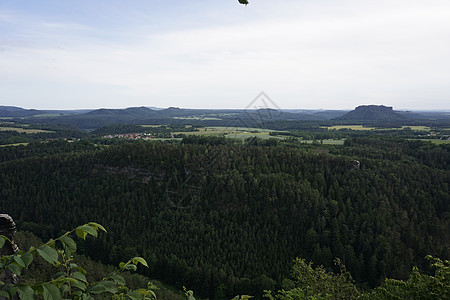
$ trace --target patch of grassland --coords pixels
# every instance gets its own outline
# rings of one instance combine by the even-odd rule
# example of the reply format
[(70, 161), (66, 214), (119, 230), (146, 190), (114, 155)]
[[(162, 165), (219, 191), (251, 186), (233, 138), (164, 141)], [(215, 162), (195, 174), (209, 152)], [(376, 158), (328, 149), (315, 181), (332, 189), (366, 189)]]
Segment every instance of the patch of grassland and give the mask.
[(345, 139), (325, 139), (327, 140), (323, 140), (323, 144), (332, 145), (343, 145)]
[(65, 115), (69, 115), (69, 114), (53, 113), (43, 113), (45, 114), (41, 114), (33, 115), (33, 117), (57, 117)]
[(250, 133), (246, 133), (230, 134), (226, 135), (227, 139), (228, 138), (245, 139), (251, 137), (255, 137), (263, 139), (275, 138), (278, 139), (284, 139), (287, 137), (279, 136), (272, 136), (267, 133), (262, 132), (258, 133), (252, 133), (248, 132)]
[(206, 127), (204, 128), (199, 128), (199, 130), (194, 132), (174, 132), (173, 134), (199, 135), (224, 135), (231, 138), (246, 138), (255, 136), (263, 138), (273, 137), (268, 134), (273, 130), (257, 128), (230, 127)]
[(346, 139), (326, 139), (324, 140), (300, 140), (300, 142), (310, 144), (314, 143), (328, 145), (343, 145), (345, 140)]
[(374, 127), (363, 127), (363, 125), (335, 125), (333, 126), (328, 127), (326, 126), (322, 126), (322, 128), (326, 128), (329, 130), (338, 130), (342, 129), (357, 130), (362, 130), (364, 131), (377, 129)]
[(450, 140), (433, 139), (432, 139), (420, 139), (423, 141), (428, 141), (432, 143), (437, 145), (446, 144), (450, 144)]
[[(379, 128), (371, 127), (365, 127), (362, 125), (335, 125), (333, 126), (323, 126), (320, 128), (326, 128), (329, 130), (338, 130), (342, 129), (355, 130), (355, 131), (360, 130), (365, 131), (372, 130), (376, 130)], [(427, 126), (415, 126), (417, 125), (409, 126), (405, 125), (399, 128), (382, 128), (382, 130), (402, 130), (408, 128), (409, 128), (414, 131), (429, 131), (431, 128)]]
[(30, 143), (16, 143), (12, 144), (0, 145), (0, 147), (5, 147), (14, 146), (18, 146), (22, 145), (26, 146)]
[(190, 116), (188, 117), (173, 117), (174, 119), (187, 120), (222, 120), (222, 119), (214, 117), (210, 117), (196, 116)]
[(42, 130), (38, 129), (29, 129), (14, 127), (0, 127), (0, 131), (15, 131), (21, 133), (48, 133), (53, 131)]
[(401, 129), (409, 128), (414, 131), (429, 131), (431, 128), (427, 126), (402, 126)]

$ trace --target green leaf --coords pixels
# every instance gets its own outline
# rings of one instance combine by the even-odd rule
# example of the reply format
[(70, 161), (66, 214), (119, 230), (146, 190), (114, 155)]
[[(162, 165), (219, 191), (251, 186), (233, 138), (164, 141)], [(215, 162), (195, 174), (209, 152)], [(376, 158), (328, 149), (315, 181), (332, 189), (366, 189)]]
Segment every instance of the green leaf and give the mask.
[(8, 265), (5, 267), (13, 273), (19, 275), (21, 274), (21, 268), (16, 264), (13, 263)]
[(95, 294), (100, 294), (104, 292), (108, 292), (113, 294), (117, 292), (117, 289), (115, 283), (112, 281), (102, 281), (92, 286), (91, 287), (89, 290), (90, 293)]
[(27, 252), (28, 253), (23, 254), (21, 257), (25, 265), (25, 268), (29, 268), (28, 267), (31, 263), (33, 260), (33, 255), (31, 253)]
[(94, 222), (91, 222), (87, 224), (91, 226), (96, 230), (100, 229), (101, 230), (105, 232), (107, 232), (107, 231), (103, 226), (99, 224)]
[(70, 270), (77, 270), (83, 274), (84, 275), (86, 275), (87, 271), (86, 273), (86, 270), (73, 263), (71, 263), (70, 266)]
[(46, 243), (49, 247), (50, 247), (54, 249), (55, 249), (55, 240), (51, 239)]
[(29, 286), (20, 286), (18, 290), (19, 291), (20, 299), (23, 300), (34, 300), (34, 293), (33, 289)]
[(193, 295), (193, 291), (190, 290), (186, 292), (186, 295), (188, 300), (196, 300), (194, 296)]
[(81, 300), (93, 300), (95, 299), (91, 296), (86, 294), (82, 294)]
[(142, 299), (142, 295), (139, 291), (133, 290), (131, 292), (130, 290), (127, 294), (127, 296), (131, 298), (132, 299)]
[(79, 280), (69, 277), (66, 277), (65, 280), (68, 284), (68, 282), (76, 284), (80, 282)]
[(74, 230), (76, 231), (76, 235), (81, 238), (84, 239), (86, 238), (87, 234), (87, 232), (81, 229), (76, 228), (78, 229)]
[(20, 267), (25, 268), (25, 263), (22, 258), (17, 255), (14, 255), (13, 257), (15, 261)]
[(76, 279), (68, 277), (62, 276), (58, 278), (57, 278), (52, 281), (52, 283), (57, 284), (59, 286), (63, 283), (76, 283), (80, 282)]
[(4, 291), (1, 290), (0, 292), (0, 296), (4, 297), (8, 299), (10, 298), (10, 296), (8, 292)]
[[(83, 225), (76, 228), (76, 234), (80, 237), (84, 239), (85, 239), (86, 235), (89, 234), (95, 237), (99, 236), (98, 235), (97, 231), (92, 227), (88, 225)], [(81, 237), (79, 233), (79, 231), (81, 233)]]
[(133, 264), (127, 264), (129, 265), (125, 265), (123, 269), (128, 270), (136, 271), (137, 270), (137, 266)]
[(60, 238), (60, 240), (63, 245), (64, 250), (67, 256), (70, 257), (75, 253), (77, 248), (76, 244), (74, 240), (68, 236), (64, 236)]
[(85, 275), (80, 272), (73, 272), (75, 273), (71, 273), (70, 276), (71, 277), (84, 282), (87, 282), (87, 280), (85, 276)]
[(58, 254), (56, 250), (46, 245), (44, 245), (37, 248), (37, 251), (41, 257), (51, 264), (54, 265), (55, 265), (58, 260)]
[(144, 289), (140, 289), (136, 290), (130, 291), (126, 294), (129, 296), (133, 297), (137, 299), (147, 299), (147, 297), (142, 297), (145, 296), (149, 296), (151, 300), (152, 299), (156, 299), (157, 298), (155, 293), (153, 291)]
[(146, 261), (146, 260), (141, 257), (134, 257), (132, 260), (133, 263), (137, 265), (139, 263), (140, 263), (146, 267), (148, 267), (148, 265)]
[(17, 293), (18, 287), (16, 286), (14, 286), (7, 289), (8, 294), (9, 292), (9, 297), (13, 298), (16, 293)]
[(86, 291), (87, 285), (84, 283), (80, 281), (76, 281), (78, 282), (74, 282), (73, 281), (72, 286), (77, 288), (82, 291)]
[(53, 279), (57, 279), (65, 276), (66, 273), (62, 271), (58, 272), (52, 276)]
[(106, 290), (105, 286), (100, 283), (97, 283), (97, 284), (90, 286), (90, 288), (88, 289), (90, 293), (96, 295), (96, 294), (100, 294), (106, 291)]
[(105, 287), (107, 292), (113, 293), (113, 294), (117, 292), (117, 288), (115, 283), (112, 281), (103, 281), (101, 282)]
[(60, 288), (60, 291), (63, 295), (68, 292), (69, 292), (70, 289), (68, 285), (66, 283), (64, 286), (63, 284)]
[(62, 298), (61, 295), (59, 288), (52, 284), (48, 283), (44, 285), (43, 286), (43, 292), (44, 300), (59, 300)]
[(2, 248), (4, 246), (5, 242), (5, 238), (1, 236), (0, 237), (0, 248)]
[(117, 274), (115, 275), (110, 276), (110, 277), (116, 284), (121, 285), (125, 285), (125, 281), (123, 276)]

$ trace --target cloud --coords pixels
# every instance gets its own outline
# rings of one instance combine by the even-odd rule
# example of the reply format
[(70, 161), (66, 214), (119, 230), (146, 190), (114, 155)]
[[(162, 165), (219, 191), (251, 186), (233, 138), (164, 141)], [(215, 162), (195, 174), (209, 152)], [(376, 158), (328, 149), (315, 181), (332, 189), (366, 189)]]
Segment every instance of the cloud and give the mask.
[(144, 26), (126, 28), (113, 34), (104, 29), (75, 23), (39, 22), (36, 30), (30, 31), (35, 43), (33, 48), (17, 48), (0, 54), (1, 77), (17, 80), (46, 80), (55, 84), (62, 83), (66, 86), (87, 86), (84, 106), (103, 94), (109, 96), (109, 103), (119, 107), (125, 98), (130, 105), (147, 105), (197, 107), (243, 107), (261, 90), (267, 91), (280, 107), (339, 108), (351, 108), (363, 101), (396, 105), (423, 107), (431, 103), (423, 103), (424, 99), (432, 98), (436, 107), (448, 106), (445, 101), (450, 94), (447, 78), (450, 78), (450, 64), (447, 51), (450, 47), (450, 4), (439, 2), (434, 6), (416, 1), (393, 4), (387, 1), (380, 1), (375, 4), (369, 1), (344, 1), (341, 6), (334, 4), (324, 7), (318, 4), (289, 4), (272, 17), (266, 12), (242, 21), (242, 16), (234, 17), (241, 22), (220, 22), (185, 28), (175, 26), (166, 31), (156, 31)]

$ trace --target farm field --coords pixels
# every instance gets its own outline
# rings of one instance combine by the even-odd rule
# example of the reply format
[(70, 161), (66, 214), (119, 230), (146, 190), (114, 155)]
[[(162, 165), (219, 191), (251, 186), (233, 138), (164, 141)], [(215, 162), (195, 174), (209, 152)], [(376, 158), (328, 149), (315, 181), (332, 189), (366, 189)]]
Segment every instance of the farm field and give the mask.
[(12, 144), (0, 145), (0, 147), (4, 147), (17, 146), (24, 145), (22, 146), (26, 146), (30, 143), (16, 143)]
[(211, 120), (222, 120), (222, 119), (214, 117), (206, 117), (200, 116), (197, 116), (193, 117), (174, 117), (174, 119), (185, 120), (206, 120), (204, 121)]
[(338, 130), (342, 129), (357, 130), (362, 130), (364, 131), (377, 129), (374, 127), (365, 127), (362, 125), (334, 125), (332, 126), (322, 126), (322, 128), (326, 128), (329, 130)]
[(53, 131), (42, 130), (38, 129), (30, 129), (15, 127), (0, 127), (0, 131), (15, 131), (21, 133), (48, 133)]
[[(336, 130), (345, 129), (358, 131), (362, 131), (375, 130), (379, 128), (371, 127), (365, 127), (362, 125), (334, 125), (332, 126), (322, 126), (322, 128), (326, 128), (329, 130)], [(384, 128), (381, 130), (402, 130), (408, 128), (409, 128), (414, 131), (429, 131), (431, 128), (427, 126), (415, 126), (417, 125), (409, 126), (405, 125), (399, 128)]]
[(224, 135), (229, 138), (236, 138), (243, 139), (251, 137), (258, 137), (263, 139), (274, 138), (279, 138), (284, 139), (284, 137), (277, 137), (271, 136), (268, 134), (274, 130), (256, 128), (252, 128), (230, 127), (206, 127), (201, 129), (200, 127), (198, 131), (190, 132), (174, 132), (173, 134), (199, 135), (212, 136)]
[(343, 145), (345, 140), (346, 139), (325, 139), (323, 140), (300, 140), (300, 142), (309, 144), (316, 143), (328, 145)]
[(422, 141), (427, 141), (437, 145), (448, 144), (450, 144), (450, 140), (433, 139), (419, 139)]
[(414, 131), (429, 131), (431, 128), (427, 126), (402, 126), (401, 129), (404, 129), (409, 128)]

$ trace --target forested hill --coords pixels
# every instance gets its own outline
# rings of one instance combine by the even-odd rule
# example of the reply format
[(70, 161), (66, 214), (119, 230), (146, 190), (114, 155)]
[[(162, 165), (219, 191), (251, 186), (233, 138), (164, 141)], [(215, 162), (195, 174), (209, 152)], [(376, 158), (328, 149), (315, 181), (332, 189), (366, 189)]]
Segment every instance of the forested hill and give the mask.
[[(150, 262), (150, 275), (178, 285), (185, 285), (205, 297), (213, 297), (219, 286), (230, 296), (241, 294), (260, 295), (263, 289), (272, 289), (287, 276), (293, 259), (298, 256), (332, 268), (334, 258), (339, 256), (360, 285), (375, 285), (385, 277), (406, 278), (413, 265), (423, 266), (425, 255), (429, 254), (446, 259), (450, 257), (449, 170), (437, 162), (448, 159), (449, 148), (418, 142), (351, 139), (343, 147), (312, 146), (290, 143), (260, 143), (246, 144), (218, 138), (209, 140), (192, 138), (181, 143), (137, 142), (105, 147), (91, 145), (67, 147), (67, 151), (40, 151), (40, 157), (34, 157), (31, 152), (24, 151), (20, 159), (11, 158), (6, 154), (0, 166), (0, 187), (1, 209), (14, 217), (20, 229), (33, 231), (45, 239), (62, 231), (93, 220), (104, 225), (109, 233), (80, 246), (82, 251), (101, 261), (116, 263), (124, 257), (143, 256)], [(420, 156), (421, 151), (434, 154)], [(361, 168), (356, 167), (355, 160), (359, 160)]]
[[(224, 126), (257, 127), (265, 121), (272, 120), (324, 120), (329, 118), (326, 112), (314, 113), (305, 113), (275, 110), (273, 109), (232, 109), (228, 110), (214, 109), (183, 109), (172, 107), (166, 109), (154, 110), (144, 107), (132, 107), (124, 109), (100, 109), (91, 111), (84, 113), (56, 116), (49, 116), (45, 115), (39, 116), (33, 115), (33, 117), (20, 121), (28, 123), (34, 123), (68, 125), (83, 129), (95, 129), (104, 126), (115, 124), (187, 124), (198, 123), (217, 126)], [(335, 115), (337, 112), (330, 112), (330, 115)], [(4, 114), (11, 115), (10, 111)]]

